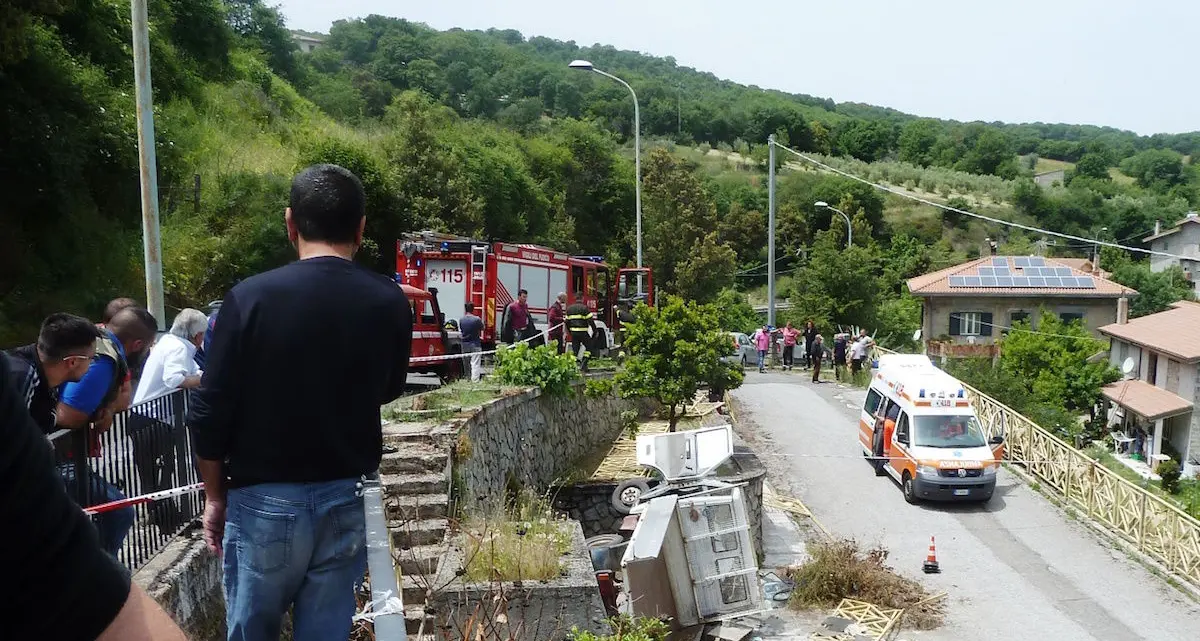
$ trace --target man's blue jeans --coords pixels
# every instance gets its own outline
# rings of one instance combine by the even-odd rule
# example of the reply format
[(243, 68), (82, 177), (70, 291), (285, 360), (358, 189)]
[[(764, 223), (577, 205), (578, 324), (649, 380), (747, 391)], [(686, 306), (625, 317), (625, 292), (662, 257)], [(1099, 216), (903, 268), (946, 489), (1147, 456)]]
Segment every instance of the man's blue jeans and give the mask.
[(757, 350), (758, 357), (757, 362), (759, 371), (764, 370), (765, 361), (767, 354), (767, 350)]
[(366, 568), (366, 531), (362, 497), (357, 495), (358, 478), (326, 482), (262, 484), (229, 490), (227, 501), (226, 524), (223, 545), (228, 641), (278, 641), (283, 614), (293, 605), (294, 641), (323, 641), (348, 638), (356, 606), (354, 588), (363, 578)]
[[(136, 516), (133, 507), (125, 507), (92, 517), (98, 530), (102, 547), (112, 555), (116, 556), (135, 521)], [(89, 504), (94, 505), (120, 500), (127, 498), (120, 489), (110, 483), (94, 471), (89, 470)], [(59, 464), (60, 474), (72, 499), (79, 500), (81, 489), (76, 481), (75, 466), (71, 461)]]

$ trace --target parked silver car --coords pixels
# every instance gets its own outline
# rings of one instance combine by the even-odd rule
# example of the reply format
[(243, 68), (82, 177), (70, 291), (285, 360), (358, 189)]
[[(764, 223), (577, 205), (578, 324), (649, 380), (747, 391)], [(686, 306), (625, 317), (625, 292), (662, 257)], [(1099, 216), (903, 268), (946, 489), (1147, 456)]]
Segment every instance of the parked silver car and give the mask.
[(747, 368), (751, 363), (757, 364), (757, 351), (750, 337), (744, 333), (736, 332), (726, 332), (734, 344), (734, 351), (731, 355), (723, 357), (721, 361), (731, 364), (740, 364), (743, 369)]

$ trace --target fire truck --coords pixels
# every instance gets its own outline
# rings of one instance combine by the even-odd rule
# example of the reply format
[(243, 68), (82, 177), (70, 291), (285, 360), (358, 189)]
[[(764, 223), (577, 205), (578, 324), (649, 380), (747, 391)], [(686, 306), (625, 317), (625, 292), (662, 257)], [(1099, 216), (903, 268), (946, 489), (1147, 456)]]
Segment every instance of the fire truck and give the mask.
[(619, 324), (618, 304), (644, 302), (653, 306), (653, 285), (651, 269), (622, 268), (613, 269), (596, 256), (574, 256), (538, 245), (483, 241), (432, 232), (420, 232), (397, 240), (395, 278), (398, 283), (428, 291), (435, 290), (440, 309), (451, 319), (462, 313), (467, 302), (473, 303), (484, 322), (482, 340), (486, 349), (494, 346), (500, 337), (505, 310), (517, 297), (520, 290), (528, 291), (528, 308), (538, 330), (545, 334), (548, 328), (548, 312), (558, 293), (567, 293), (568, 305), (575, 303), (578, 295), (595, 315), (598, 332), (593, 338), (592, 352), (603, 355), (614, 347), (614, 335)]

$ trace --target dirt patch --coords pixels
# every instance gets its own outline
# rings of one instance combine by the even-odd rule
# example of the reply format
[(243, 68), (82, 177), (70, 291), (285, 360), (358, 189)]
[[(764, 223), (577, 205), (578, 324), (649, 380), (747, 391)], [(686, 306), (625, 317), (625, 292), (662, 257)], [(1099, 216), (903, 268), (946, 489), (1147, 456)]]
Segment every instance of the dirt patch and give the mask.
[(940, 626), (944, 621), (943, 599), (929, 593), (916, 581), (898, 575), (885, 563), (888, 556), (887, 550), (877, 547), (863, 551), (853, 540), (838, 540), (808, 544), (811, 561), (785, 571), (785, 576), (796, 584), (791, 593), (790, 605), (799, 609), (821, 608), (826, 609), (833, 608), (845, 598), (869, 602), (882, 607), (904, 610), (902, 621), (914, 629), (927, 630)]

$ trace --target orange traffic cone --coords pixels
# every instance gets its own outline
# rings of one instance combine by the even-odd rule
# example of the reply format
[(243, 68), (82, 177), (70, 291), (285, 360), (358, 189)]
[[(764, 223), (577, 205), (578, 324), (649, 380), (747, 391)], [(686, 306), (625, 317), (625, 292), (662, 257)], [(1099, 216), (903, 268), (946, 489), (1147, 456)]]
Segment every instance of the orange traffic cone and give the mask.
[(940, 573), (940, 568), (936, 556), (935, 541), (932, 535), (927, 558), (923, 564), (923, 572), (927, 574)]

